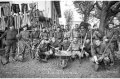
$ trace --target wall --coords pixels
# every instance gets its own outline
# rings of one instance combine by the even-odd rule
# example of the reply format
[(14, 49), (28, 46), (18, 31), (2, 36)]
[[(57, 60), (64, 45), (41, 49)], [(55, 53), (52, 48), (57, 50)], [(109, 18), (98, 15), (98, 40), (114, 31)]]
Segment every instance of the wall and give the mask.
[(51, 1), (39, 1), (38, 4), (38, 9), (42, 11), (43, 11), (45, 17), (51, 18), (52, 17), (51, 14)]
[(53, 1), (52, 3), (52, 18), (54, 22), (55, 20), (57, 25), (59, 23), (59, 19), (55, 6)]

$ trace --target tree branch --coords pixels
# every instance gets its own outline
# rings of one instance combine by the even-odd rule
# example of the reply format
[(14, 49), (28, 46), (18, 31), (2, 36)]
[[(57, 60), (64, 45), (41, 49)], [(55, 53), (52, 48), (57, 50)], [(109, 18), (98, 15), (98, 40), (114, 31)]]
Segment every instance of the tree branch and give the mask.
[(118, 2), (120, 1), (110, 1), (108, 4), (108, 9)]
[(92, 4), (89, 10), (89, 12), (92, 11), (92, 10), (96, 4), (95, 2), (93, 6)]
[(99, 10), (102, 10), (102, 6), (101, 8), (100, 5), (97, 3), (99, 2), (96, 2), (96, 5)]
[(118, 2), (116, 8), (117, 9), (119, 9), (120, 5), (120, 2)]
[(79, 8), (80, 8), (82, 12), (84, 12), (83, 8), (80, 6), (83, 4), (79, 4)]

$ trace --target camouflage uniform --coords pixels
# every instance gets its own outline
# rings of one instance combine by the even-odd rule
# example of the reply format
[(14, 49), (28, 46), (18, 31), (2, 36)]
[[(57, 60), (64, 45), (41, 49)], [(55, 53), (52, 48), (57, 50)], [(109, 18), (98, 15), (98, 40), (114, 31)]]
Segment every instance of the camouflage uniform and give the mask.
[(93, 51), (92, 56), (97, 56), (99, 59), (103, 54), (103, 52), (105, 57), (103, 59), (104, 64), (107, 65), (106, 60), (107, 62), (110, 58), (111, 62), (113, 62), (113, 58), (111, 49), (110, 48), (109, 46), (104, 54), (104, 52), (107, 46), (107, 44), (102, 42), (99, 46), (98, 46), (94, 44), (93, 47)]
[(55, 38), (61, 42), (63, 41), (64, 36), (62, 31), (57, 32), (55, 34)]
[(42, 39), (40, 44), (38, 45), (36, 53), (37, 53), (41, 61), (41, 57), (42, 55), (46, 55), (44, 60), (43, 58), (42, 60), (46, 62), (47, 62), (47, 58), (49, 54), (48, 52), (50, 49), (49, 44), (50, 46), (50, 43), (48, 37), (48, 33), (46, 31), (41, 33), (41, 37)]
[(117, 40), (115, 39), (117, 39), (115, 34), (115, 30), (113, 29), (108, 29), (106, 32), (106, 36), (110, 42), (110, 38), (111, 39), (113, 35), (115, 35), (112, 41), (111, 40), (110, 49), (112, 53), (112, 56), (114, 56), (110, 59), (114, 59), (111, 61), (115, 61), (114, 60), (115, 53), (114, 55), (115, 51), (115, 44)]
[[(90, 56), (91, 56), (91, 31), (90, 30), (87, 31), (87, 37), (85, 42), (85, 45), (84, 46), (85, 46), (84, 49), (87, 53), (89, 53)], [(89, 40), (89, 41), (88, 40)], [(88, 41), (88, 42), (87, 41)]]
[(77, 41), (77, 43), (74, 43), (72, 42), (69, 48), (67, 49), (71, 51), (72, 51), (72, 58), (75, 58), (75, 55), (77, 55), (81, 58), (83, 56), (81, 52), (80, 51), (80, 45)]
[(31, 51), (33, 58), (34, 58), (38, 56), (39, 55), (35, 52), (34, 52), (36, 49), (40, 41), (40, 31), (36, 30), (38, 31), (34, 31), (31, 35), (32, 41), (33, 41), (32, 48), (32, 53)]
[[(20, 51), (19, 50), (18, 57), (21, 56), (22, 56), (22, 60), (23, 59), (26, 51), (29, 52), (28, 51), (30, 52), (31, 47), (30, 46), (30, 41), (29, 37), (30, 39), (30, 35), (29, 31), (25, 30), (27, 31), (21, 31), (19, 35), (20, 41), (18, 43)], [(28, 50), (26, 50), (26, 49), (27, 49)]]

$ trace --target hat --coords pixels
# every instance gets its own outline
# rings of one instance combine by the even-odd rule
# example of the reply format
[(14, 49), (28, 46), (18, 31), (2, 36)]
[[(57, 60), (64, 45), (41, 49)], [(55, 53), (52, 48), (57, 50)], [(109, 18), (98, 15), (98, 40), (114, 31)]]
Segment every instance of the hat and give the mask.
[(56, 27), (59, 28), (60, 28), (60, 26)]
[(79, 27), (80, 29), (82, 25), (85, 29), (88, 29), (88, 27), (90, 24), (89, 23), (81, 22), (80, 26)]

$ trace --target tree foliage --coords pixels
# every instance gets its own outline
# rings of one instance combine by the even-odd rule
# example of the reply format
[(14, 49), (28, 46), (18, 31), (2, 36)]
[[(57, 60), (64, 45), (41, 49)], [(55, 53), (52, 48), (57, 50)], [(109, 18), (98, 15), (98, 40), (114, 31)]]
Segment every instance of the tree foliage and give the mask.
[[(87, 22), (88, 19), (91, 15), (99, 19), (100, 19), (100, 23), (99, 27), (102, 32), (103, 32), (105, 27), (108, 23), (112, 21), (113, 17), (116, 16), (117, 13), (120, 12), (120, 1), (95, 1), (97, 2), (91, 1), (75, 1), (73, 2), (75, 7), (77, 8), (77, 12), (84, 15), (83, 21)], [(94, 10), (96, 12), (93, 14), (90, 13)]]
[(72, 25), (73, 16), (73, 12), (69, 9), (65, 11), (64, 14), (66, 20), (66, 24), (70, 30), (70, 26)]
[(88, 22), (91, 10), (92, 11), (93, 11), (95, 3), (94, 1), (74, 1), (73, 3), (76, 8), (77, 8), (77, 12), (80, 14), (83, 14), (84, 18), (83, 16), (83, 21), (86, 22)]
[[(99, 16), (100, 22), (100, 26), (99, 26), (101, 31), (105, 32), (104, 31), (104, 29), (107, 24), (108, 26), (108, 23), (112, 21), (113, 17), (116, 16), (117, 13), (120, 12), (120, 1), (106, 1), (98, 2), (97, 0), (96, 5), (97, 10), (98, 8), (97, 12), (100, 17)], [(102, 5), (100, 5), (101, 2)], [(98, 11), (99, 11), (99, 12), (98, 13)]]

